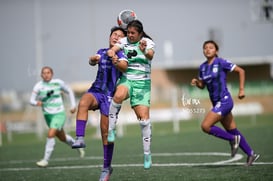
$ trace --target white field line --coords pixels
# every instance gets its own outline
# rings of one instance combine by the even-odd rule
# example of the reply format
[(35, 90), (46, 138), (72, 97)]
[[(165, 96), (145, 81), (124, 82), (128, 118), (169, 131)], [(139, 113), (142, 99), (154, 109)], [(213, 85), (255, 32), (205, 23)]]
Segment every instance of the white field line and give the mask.
[[(204, 163), (153, 163), (152, 166), (155, 167), (178, 167), (185, 166), (183, 167), (198, 166), (206, 166), (227, 165), (245, 165), (245, 162), (234, 162), (242, 159), (244, 155), (238, 154), (236, 156), (230, 159), (225, 160), (221, 161)], [(177, 156), (230, 156), (230, 153), (208, 152), (206, 153), (153, 153), (153, 157), (158, 157)], [(57, 169), (80, 169), (97, 168), (101, 168), (101, 164), (97, 165), (85, 165), (63, 166), (56, 166), (50, 167), (50, 166), (44, 169), (54, 170)], [(0, 168), (0, 172), (5, 171), (23, 171), (38, 170), (42, 168), (34, 167), (19, 167), (17, 168)], [(113, 167), (143, 167), (143, 164), (112, 164)], [(67, 158), (69, 159), (61, 158), (56, 158), (58, 159), (53, 159), (51, 160), (58, 161), (65, 161), (78, 160), (78, 158)], [(12, 164), (21, 163), (33, 162), (35, 161), (31, 161), (27, 160), (27, 161), (20, 160), (18, 161), (9, 161), (8, 163)], [(273, 165), (273, 162), (256, 162), (252, 165)], [(85, 157), (87, 158), (82, 158), (85, 159), (102, 159), (102, 157)]]

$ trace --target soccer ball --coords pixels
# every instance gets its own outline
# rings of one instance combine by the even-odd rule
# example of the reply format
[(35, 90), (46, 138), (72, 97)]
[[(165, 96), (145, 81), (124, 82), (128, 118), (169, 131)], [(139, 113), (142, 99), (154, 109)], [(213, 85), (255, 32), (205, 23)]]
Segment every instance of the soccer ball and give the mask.
[(117, 18), (117, 22), (120, 27), (124, 29), (126, 29), (128, 24), (130, 24), (128, 23), (134, 20), (137, 19), (136, 13), (134, 11), (130, 10), (122, 10), (119, 14)]

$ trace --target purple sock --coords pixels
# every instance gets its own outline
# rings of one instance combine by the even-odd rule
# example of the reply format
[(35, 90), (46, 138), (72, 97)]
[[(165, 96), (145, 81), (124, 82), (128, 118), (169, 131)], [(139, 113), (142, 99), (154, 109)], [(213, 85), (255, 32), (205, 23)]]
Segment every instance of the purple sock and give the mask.
[(235, 137), (231, 134), (216, 126), (212, 126), (210, 130), (209, 134), (216, 136), (216, 137), (230, 141), (232, 141), (234, 138)]
[(85, 129), (87, 121), (85, 120), (77, 120), (76, 123), (76, 135), (77, 137), (81, 136), (84, 137), (85, 135)]
[(103, 145), (104, 155), (104, 161), (103, 168), (107, 168), (111, 166), (112, 159), (114, 147), (114, 144), (110, 144), (106, 145)]
[(251, 156), (253, 153), (253, 151), (249, 145), (244, 137), (240, 132), (239, 130), (235, 128), (236, 129), (228, 130), (228, 132), (234, 135), (240, 135), (241, 139), (240, 137), (240, 148), (249, 156)]

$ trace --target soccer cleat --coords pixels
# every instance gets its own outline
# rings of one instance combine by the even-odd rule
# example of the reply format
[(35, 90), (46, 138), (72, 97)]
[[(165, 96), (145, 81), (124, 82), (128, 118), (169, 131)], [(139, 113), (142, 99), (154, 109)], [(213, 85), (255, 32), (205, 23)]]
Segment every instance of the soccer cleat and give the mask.
[(75, 141), (72, 145), (73, 150), (74, 149), (81, 148), (85, 148), (86, 146), (84, 140), (84, 138), (82, 137), (77, 137)]
[(144, 168), (146, 169), (150, 169), (152, 165), (152, 163), (151, 154), (144, 154)]
[(246, 166), (252, 166), (253, 162), (254, 162), (261, 156), (258, 154), (253, 153), (255, 154), (252, 155), (247, 157), (247, 161)]
[(48, 165), (48, 161), (47, 161), (43, 159), (37, 162), (36, 163), (37, 166), (42, 167), (47, 167)]
[(231, 148), (231, 157), (234, 157), (236, 154), (239, 148), (240, 142), (240, 137), (241, 139), (240, 135), (234, 135), (234, 140), (230, 142)]
[(80, 155), (80, 158), (84, 158), (85, 154), (84, 148), (79, 148), (77, 149)]
[(113, 171), (113, 168), (111, 167), (107, 167), (109, 168), (103, 168), (101, 173), (99, 181), (109, 181), (111, 175)]
[(114, 142), (115, 141), (116, 131), (114, 130), (109, 130), (108, 133), (108, 137), (107, 138), (108, 142)]

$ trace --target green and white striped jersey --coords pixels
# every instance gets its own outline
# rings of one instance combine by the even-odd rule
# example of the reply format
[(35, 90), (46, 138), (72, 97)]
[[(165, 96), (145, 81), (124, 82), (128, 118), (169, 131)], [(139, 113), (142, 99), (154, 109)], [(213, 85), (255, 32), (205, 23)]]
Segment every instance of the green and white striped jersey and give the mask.
[[(121, 39), (120, 40), (116, 45), (122, 49), (127, 56), (128, 60), (128, 66), (127, 71), (123, 74), (127, 79), (132, 80), (150, 80), (151, 78), (150, 73), (151, 75), (151, 60), (147, 59), (144, 54), (139, 48), (139, 45), (140, 41), (136, 43), (130, 43), (127, 38), (127, 37)], [(147, 46), (146, 48), (147, 50), (151, 49), (154, 51), (155, 44), (151, 39), (147, 38), (141, 38), (147, 42)]]
[(37, 105), (37, 100), (42, 101), (42, 109), (44, 114), (55, 114), (64, 111), (64, 107), (62, 95), (62, 91), (63, 91), (69, 95), (71, 106), (72, 109), (76, 107), (76, 103), (74, 94), (70, 87), (65, 84), (63, 80), (57, 79), (53, 79), (48, 82), (40, 81), (34, 86), (31, 96), (30, 101), (31, 106), (32, 105)]

